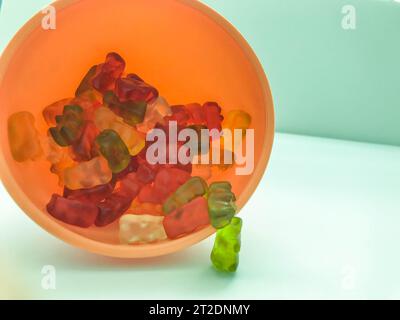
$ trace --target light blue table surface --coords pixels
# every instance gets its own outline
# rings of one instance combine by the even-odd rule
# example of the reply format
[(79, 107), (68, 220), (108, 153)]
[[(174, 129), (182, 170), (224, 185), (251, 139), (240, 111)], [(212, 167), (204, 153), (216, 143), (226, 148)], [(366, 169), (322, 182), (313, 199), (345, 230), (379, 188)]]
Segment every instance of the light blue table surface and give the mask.
[[(9, 294), (31, 298), (102, 298), (165, 299), (324, 298), (400, 298), (400, 255), (399, 251), (400, 199), (398, 195), (400, 188), (400, 148), (283, 134), (278, 134), (268, 171), (254, 195), (239, 215), (244, 218), (243, 242), (238, 273), (232, 276), (218, 274), (210, 267), (209, 256), (213, 241), (213, 237), (189, 249), (169, 256), (144, 260), (118, 260), (92, 255), (71, 247), (41, 230), (15, 205), (4, 189), (0, 189), (2, 208), (0, 216), (0, 250), (2, 275), (7, 281), (0, 279), (0, 295)], [(50, 264), (56, 268), (56, 290), (42, 290), (42, 267)]]

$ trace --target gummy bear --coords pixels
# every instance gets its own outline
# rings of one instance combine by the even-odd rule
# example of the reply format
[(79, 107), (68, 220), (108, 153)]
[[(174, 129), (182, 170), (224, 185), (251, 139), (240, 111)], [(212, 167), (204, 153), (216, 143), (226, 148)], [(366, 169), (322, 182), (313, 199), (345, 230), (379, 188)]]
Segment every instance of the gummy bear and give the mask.
[(60, 152), (61, 157), (56, 160), (54, 157), (53, 161), (51, 166), (50, 169), (51, 172), (57, 175), (59, 180), (58, 183), (61, 187), (64, 186), (65, 182), (64, 180), (65, 174), (65, 170), (69, 168), (71, 168), (77, 165), (77, 164), (71, 157), (68, 151), (64, 148), (63, 147), (62, 152)]
[(64, 182), (66, 187), (73, 190), (80, 189), (90, 188), (108, 183), (112, 178), (112, 173), (108, 165), (107, 160), (100, 156), (92, 159), (92, 160), (85, 162), (81, 162), (76, 165), (72, 167), (66, 168), (64, 171)]
[(97, 70), (98, 66), (96, 65), (91, 67), (85, 76), (82, 80), (80, 84), (75, 93), (76, 98), (77, 97), (83, 94), (88, 91), (93, 89), (92, 82), (93, 77), (96, 75)]
[(51, 199), (47, 206), (47, 212), (55, 218), (65, 223), (72, 225), (78, 226), (84, 228), (88, 228), (94, 223), (99, 211), (97, 207), (93, 204), (88, 202), (83, 202), (76, 200), (67, 199), (60, 196), (54, 193)]
[(109, 166), (113, 173), (118, 173), (122, 171), (130, 164), (131, 158), (129, 151), (127, 147), (121, 138), (116, 131), (110, 129), (106, 129), (101, 132), (96, 139), (100, 152), (107, 160)]
[(171, 106), (171, 110), (172, 114), (168, 116), (164, 117), (167, 122), (172, 121), (176, 121), (179, 127), (186, 127), (191, 118), (191, 115), (187, 109), (182, 105), (174, 105), (176, 106)]
[(104, 104), (108, 106), (113, 112), (124, 120), (128, 125), (134, 126), (138, 124), (143, 122), (146, 113), (147, 103), (142, 101), (135, 102), (135, 101), (128, 100), (122, 103), (113, 91), (107, 91), (104, 95), (103, 100)]
[(133, 199), (119, 192), (115, 192), (105, 199), (105, 200), (98, 204), (99, 213), (95, 222), (95, 225), (99, 227), (103, 227), (108, 225), (120, 218), (123, 213), (128, 210), (131, 204)]
[(8, 122), (8, 138), (11, 154), (15, 161), (22, 162), (29, 160), (35, 160), (39, 158), (43, 153), (39, 138), (38, 133), (34, 125), (35, 119), (33, 115), (28, 112), (23, 111), (21, 112), (15, 113), (9, 117)]
[(62, 114), (65, 106), (70, 104), (72, 100), (72, 98), (67, 98), (56, 102), (46, 107), (42, 112), (43, 117), (47, 124), (53, 126), (57, 125), (56, 118), (57, 116)]
[(143, 203), (136, 200), (132, 203), (132, 205), (128, 211), (128, 213), (132, 214), (141, 215), (148, 215), (163, 216), (162, 207), (160, 204), (147, 203), (145, 202)]
[(216, 129), (219, 131), (223, 130), (222, 129), (222, 125), (221, 124), (224, 118), (221, 114), (222, 109), (221, 108), (216, 102), (206, 102), (203, 106), (206, 120), (207, 126), (209, 130)]
[(98, 156), (98, 152), (97, 147), (95, 143), (96, 138), (99, 133), (99, 131), (96, 126), (92, 121), (87, 121), (84, 126), (80, 138), (72, 144), (72, 149), (75, 156), (75, 161), (89, 161), (94, 157)]
[(212, 226), (217, 229), (221, 229), (230, 223), (236, 212), (236, 206), (235, 204), (236, 198), (232, 190), (232, 185), (228, 182), (214, 182), (209, 186), (208, 195), (208, 204), (209, 214)]
[(107, 197), (111, 195), (114, 189), (115, 185), (114, 181), (110, 181), (109, 183), (91, 188), (85, 189), (71, 190), (65, 187), (64, 190), (63, 197), (74, 200), (78, 200), (84, 202), (88, 202), (96, 204), (103, 200)]
[(128, 74), (126, 78), (121, 78), (116, 81), (116, 86), (115, 91), (119, 99), (123, 102), (128, 101), (137, 102), (143, 102), (150, 103), (154, 101), (159, 95), (158, 90), (143, 81), (140, 77), (135, 74)]
[(93, 121), (93, 120), (95, 116), (95, 112), (102, 106), (101, 102), (102, 96), (98, 97), (97, 97), (94, 93), (92, 97), (90, 92), (89, 91), (84, 94), (71, 100), (70, 104), (72, 105), (76, 105), (80, 106), (83, 110), (83, 116), (84, 120), (86, 120)]
[(167, 237), (163, 225), (163, 217), (158, 216), (146, 215), (138, 215), (126, 214), (120, 218), (119, 223), (119, 235), (121, 243), (125, 244), (146, 243), (151, 243), (157, 241), (165, 240)]
[(119, 189), (120, 194), (125, 195), (125, 196), (133, 199), (134, 198), (139, 194), (141, 187), (142, 189), (143, 183), (137, 178), (137, 174), (136, 172), (132, 172), (128, 174), (120, 181), (120, 191)]
[(102, 93), (110, 90), (114, 90), (116, 82), (122, 75), (124, 71), (125, 67), (125, 62), (123, 58), (118, 54), (112, 52), (107, 55), (105, 63), (97, 66), (95, 75), (91, 81), (94, 88)]
[(234, 129), (240, 129), (245, 130), (249, 128), (251, 123), (251, 117), (247, 112), (240, 110), (231, 110), (233, 111), (229, 111), (225, 118), (223, 122), (223, 128), (229, 129), (233, 132)]
[(118, 118), (116, 114), (108, 108), (106, 107), (101, 107), (96, 110), (94, 117), (94, 121), (97, 127), (100, 131), (111, 128), (111, 124), (118, 120)]
[(177, 209), (165, 217), (163, 222), (166, 234), (171, 239), (175, 239), (181, 236), (195, 231), (201, 227), (205, 226), (209, 224), (209, 220), (207, 204), (207, 200), (202, 197), (199, 197)]
[(234, 217), (229, 225), (218, 231), (216, 236), (214, 246), (211, 255), (211, 260), (214, 266), (218, 271), (227, 272), (236, 272), (239, 262), (239, 254), (241, 246), (241, 235), (242, 221), (239, 217)]
[(176, 190), (163, 204), (163, 211), (166, 215), (177, 209), (181, 207), (195, 198), (199, 196), (203, 196), (207, 191), (207, 185), (205, 181), (199, 177), (193, 177), (190, 179)]
[(200, 104), (196, 103), (191, 103), (193, 104), (187, 104), (185, 107), (188, 111), (190, 114), (190, 121), (192, 124), (201, 126), (206, 124), (206, 119), (204, 109)]
[(57, 144), (64, 147), (70, 145), (80, 137), (80, 136), (84, 121), (83, 116), (83, 110), (80, 106), (76, 105), (66, 105), (63, 110), (63, 114), (56, 117), (57, 126), (49, 129), (49, 132)]
[(145, 139), (142, 134), (138, 132), (135, 128), (129, 125), (119, 121), (115, 121), (111, 123), (109, 128), (117, 132), (127, 147), (131, 155), (137, 155), (145, 146)]
[(157, 123), (163, 123), (164, 117), (171, 116), (172, 112), (170, 107), (166, 100), (162, 97), (158, 97), (155, 101), (147, 105), (146, 113), (143, 122), (136, 126), (137, 130), (143, 133), (146, 133), (155, 127)]
[(137, 199), (142, 202), (146, 202), (156, 204), (162, 204), (166, 199), (169, 196), (180, 186), (186, 182), (190, 178), (190, 174), (188, 172), (175, 168), (162, 168), (158, 171), (154, 181), (154, 185), (147, 185), (142, 188)]

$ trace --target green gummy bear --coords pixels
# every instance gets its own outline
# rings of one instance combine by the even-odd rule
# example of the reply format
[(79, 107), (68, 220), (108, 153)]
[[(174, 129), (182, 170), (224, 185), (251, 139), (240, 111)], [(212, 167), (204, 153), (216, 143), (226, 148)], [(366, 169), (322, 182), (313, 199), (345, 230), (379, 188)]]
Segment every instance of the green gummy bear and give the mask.
[(241, 237), (242, 219), (235, 217), (231, 221), (231, 223), (222, 229), (218, 230), (216, 236), (214, 246), (211, 255), (211, 260), (214, 266), (218, 271), (229, 272), (236, 272), (239, 262), (239, 253), (241, 246)]
[(65, 147), (70, 145), (79, 138), (81, 133), (83, 124), (84, 124), (83, 109), (78, 105), (66, 105), (63, 110), (63, 115), (57, 115), (56, 118), (57, 126), (49, 129), (50, 134), (58, 145)]
[(163, 205), (163, 213), (168, 214), (181, 207), (197, 197), (202, 196), (207, 193), (207, 184), (202, 178), (198, 177), (192, 177), (185, 183), (178, 188), (171, 196), (167, 198)]
[(236, 198), (232, 190), (232, 185), (228, 182), (215, 182), (210, 185), (208, 195), (208, 207), (211, 224), (214, 228), (219, 229), (223, 228), (230, 223), (235, 214), (237, 209), (235, 204)]
[(147, 106), (147, 102), (136, 102), (128, 100), (129, 101), (121, 102), (113, 91), (109, 91), (104, 94), (103, 99), (104, 104), (108, 106), (111, 110), (119, 116), (123, 118), (124, 122), (132, 126), (134, 126), (143, 122), (145, 117)]
[(99, 134), (96, 139), (96, 142), (99, 147), (100, 153), (107, 159), (109, 167), (113, 173), (118, 173), (124, 170), (129, 164), (131, 160), (131, 156), (127, 147), (119, 135), (116, 131), (110, 129), (106, 129)]
[(85, 76), (82, 80), (80, 84), (75, 93), (76, 98), (77, 97), (86, 92), (93, 89), (93, 87), (91, 83), (92, 78), (95, 76), (97, 69), (97, 65), (91, 67)]

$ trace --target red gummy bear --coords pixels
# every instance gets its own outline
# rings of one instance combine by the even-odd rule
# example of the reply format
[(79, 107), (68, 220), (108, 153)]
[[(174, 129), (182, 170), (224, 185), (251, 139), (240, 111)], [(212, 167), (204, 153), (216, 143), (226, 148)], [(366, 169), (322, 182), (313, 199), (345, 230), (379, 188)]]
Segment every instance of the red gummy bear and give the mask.
[(224, 118), (221, 114), (222, 109), (221, 108), (216, 102), (207, 102), (203, 105), (206, 121), (206, 123), (209, 130), (216, 129), (219, 131), (223, 130), (222, 129), (222, 122)]
[(153, 182), (157, 172), (158, 168), (146, 162), (144, 162), (140, 164), (137, 170), (137, 179), (144, 184), (147, 184)]
[(63, 195), (64, 197), (69, 199), (96, 204), (103, 200), (107, 197), (111, 195), (113, 191), (115, 186), (115, 182), (111, 181), (111, 182), (91, 188), (74, 190), (71, 190), (65, 187)]
[(77, 200), (67, 199), (60, 196), (56, 194), (53, 194), (51, 199), (47, 206), (47, 212), (55, 218), (59, 220), (68, 224), (73, 225), (84, 228), (90, 227), (95, 221), (98, 215), (99, 210), (95, 204), (82, 202)]
[(162, 202), (160, 195), (159, 195), (151, 184), (150, 184), (143, 186), (143, 187), (140, 191), (138, 197), (138, 201), (144, 203), (161, 204)]
[(143, 185), (143, 183), (139, 181), (137, 177), (137, 173), (133, 172), (124, 177), (121, 181), (120, 184), (120, 194), (126, 195), (125, 196), (133, 199), (134, 198), (138, 195)]
[(124, 60), (119, 54), (115, 53), (109, 53), (106, 58), (105, 63), (101, 64), (97, 67), (96, 75), (92, 78), (92, 84), (94, 88), (102, 93), (110, 90), (114, 90), (116, 82), (122, 75), (124, 71), (126, 65)]
[(97, 148), (95, 141), (96, 138), (100, 132), (96, 126), (92, 121), (87, 121), (85, 124), (80, 137), (72, 146), (72, 150), (74, 154), (75, 161), (88, 161), (99, 154)]
[(155, 100), (159, 95), (158, 90), (150, 85), (144, 82), (140, 77), (135, 74), (130, 74), (125, 78), (121, 78), (116, 81), (116, 85), (115, 90), (118, 97), (121, 102), (128, 101), (128, 100), (136, 102), (145, 102), (149, 103)]
[(133, 199), (120, 192), (115, 192), (104, 200), (104, 201), (98, 204), (99, 213), (95, 221), (95, 225), (99, 227), (103, 227), (108, 225), (112, 223), (122, 216), (123, 213), (128, 210), (132, 203)]
[(154, 188), (160, 195), (163, 201), (174, 192), (183, 184), (190, 178), (190, 173), (176, 168), (162, 168), (158, 173), (155, 179), (154, 184)]
[(186, 127), (191, 118), (191, 115), (189, 111), (182, 105), (174, 105), (176, 106), (171, 106), (172, 115), (164, 117), (168, 125), (169, 120), (170, 121), (176, 121), (178, 125), (178, 127)]
[(192, 232), (210, 223), (209, 219), (208, 210), (207, 200), (202, 197), (198, 197), (192, 201), (168, 215), (164, 219), (163, 223), (167, 236), (171, 239), (175, 239), (181, 236)]
[(190, 173), (176, 168), (161, 168), (155, 178), (153, 185), (149, 184), (145, 185), (141, 190), (138, 196), (138, 201), (145, 203), (162, 204), (176, 189), (187, 181), (190, 177)]
[(185, 106), (188, 111), (190, 114), (190, 124), (199, 125), (205, 125), (206, 123), (206, 119), (204, 111), (204, 109), (200, 104), (196, 103), (192, 103)]

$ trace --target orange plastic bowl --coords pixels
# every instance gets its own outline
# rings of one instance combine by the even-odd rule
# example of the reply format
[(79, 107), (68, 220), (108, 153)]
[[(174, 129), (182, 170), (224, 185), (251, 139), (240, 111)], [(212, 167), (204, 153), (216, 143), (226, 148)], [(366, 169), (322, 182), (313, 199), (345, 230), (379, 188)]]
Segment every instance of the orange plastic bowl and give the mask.
[(41, 114), (44, 107), (60, 99), (72, 96), (82, 77), (92, 65), (103, 61), (108, 52), (115, 51), (125, 58), (128, 71), (136, 73), (155, 86), (171, 104), (212, 101), (219, 101), (225, 112), (230, 109), (243, 109), (252, 115), (252, 127), (255, 131), (255, 170), (251, 176), (236, 176), (224, 172), (216, 178), (230, 180), (237, 197), (237, 205), (240, 210), (255, 190), (265, 170), (272, 147), (274, 131), (274, 118), (272, 98), (267, 80), (259, 61), (245, 40), (234, 27), (214, 11), (199, 2), (191, 0), (61, 0), (52, 4), (57, 10), (57, 21), (56, 30), (45, 30), (40, 26), (44, 15), (40, 12), (19, 31), (1, 56), (0, 64), (1, 144), (0, 165), (2, 181), (19, 206), (39, 225), (57, 237), (75, 246), (103, 255), (125, 258), (151, 257), (171, 253), (188, 247), (212, 235), (215, 230), (209, 227), (179, 239), (144, 245), (121, 245), (118, 240), (117, 223), (108, 227), (83, 229), (67, 225), (51, 217), (46, 211), (45, 207), (52, 193), (60, 191), (55, 176), (50, 173), (47, 161), (18, 163), (13, 160), (9, 148), (7, 130), (7, 118), (15, 112), (25, 110), (34, 114), (39, 131), (45, 132), (46, 126)]

